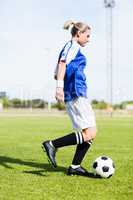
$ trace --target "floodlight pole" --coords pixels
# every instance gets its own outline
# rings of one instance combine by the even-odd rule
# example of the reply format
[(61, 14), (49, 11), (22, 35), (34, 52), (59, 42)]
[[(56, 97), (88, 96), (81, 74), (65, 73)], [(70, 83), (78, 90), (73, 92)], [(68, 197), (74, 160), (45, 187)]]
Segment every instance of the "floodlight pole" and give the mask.
[[(107, 34), (106, 32), (107, 36), (107, 70), (108, 68), (107, 72), (109, 72), (109, 75), (107, 77), (109, 76), (109, 85), (110, 85), (109, 100), (112, 107), (113, 104), (113, 55), (112, 57), (113, 53), (113, 49), (112, 47), (113, 41), (112, 36), (113, 31), (112, 30), (113, 26), (112, 19), (112, 9), (113, 9), (115, 5), (115, 1), (113, 0), (104, 0), (104, 5), (106, 9), (106, 22)], [(112, 112), (110, 112), (111, 114), (112, 117)], [(107, 90), (108, 92), (108, 87)]]

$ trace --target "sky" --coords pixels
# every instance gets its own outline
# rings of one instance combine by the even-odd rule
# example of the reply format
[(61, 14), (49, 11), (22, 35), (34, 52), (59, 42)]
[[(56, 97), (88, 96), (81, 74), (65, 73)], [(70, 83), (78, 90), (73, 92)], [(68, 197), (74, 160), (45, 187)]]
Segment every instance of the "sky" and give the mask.
[[(77, 0), (58, 0), (54, 1), (38, 0), (0, 0), (0, 91), (6, 91), (9, 98), (14, 98), (16, 97), (25, 99), (36, 98), (42, 98), (48, 101), (54, 101), (55, 87), (55, 81), (53, 77), (54, 70), (57, 62), (59, 52), (66, 42), (72, 38), (70, 32), (62, 29), (65, 21), (71, 19), (77, 21), (82, 21), (88, 24), (92, 27), (90, 42), (83, 50), (88, 59), (87, 66), (85, 73), (87, 77), (88, 91), (88, 96), (90, 100), (94, 99), (101, 100), (110, 101), (110, 78), (109, 69), (107, 65), (107, 39), (107, 11), (104, 6), (103, 0)], [(133, 37), (133, 28), (132, 24), (133, 18), (133, 0), (116, 0), (115, 7), (113, 10), (113, 95), (113, 103), (129, 100), (133, 100)]]

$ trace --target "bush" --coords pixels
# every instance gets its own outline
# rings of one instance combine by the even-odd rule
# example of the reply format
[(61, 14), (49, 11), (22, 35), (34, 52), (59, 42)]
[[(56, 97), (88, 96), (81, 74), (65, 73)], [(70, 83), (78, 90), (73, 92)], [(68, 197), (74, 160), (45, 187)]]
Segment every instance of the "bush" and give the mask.
[(15, 99), (10, 100), (10, 103), (11, 107), (16, 108), (20, 108), (21, 106), (21, 100), (17, 98), (13, 98)]
[(32, 107), (35, 108), (46, 108), (48, 105), (49, 104), (41, 99), (33, 99), (32, 102)]
[(10, 100), (6, 97), (2, 99), (3, 106), (4, 108), (8, 108), (10, 105)]
[(54, 103), (52, 106), (52, 108), (55, 108), (59, 110), (65, 110), (65, 105), (66, 104), (62, 103), (56, 102), (58, 103)]
[(92, 102), (91, 103), (93, 108), (96, 109), (106, 109), (107, 107), (107, 103), (103, 101), (103, 100), (98, 102), (97, 100), (92, 100)]

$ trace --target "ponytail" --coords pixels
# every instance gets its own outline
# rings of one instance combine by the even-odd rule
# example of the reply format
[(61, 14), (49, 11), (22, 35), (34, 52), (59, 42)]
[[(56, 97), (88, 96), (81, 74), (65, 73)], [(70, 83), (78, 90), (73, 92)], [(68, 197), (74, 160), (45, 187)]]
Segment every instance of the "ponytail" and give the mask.
[(67, 20), (69, 21), (66, 21), (63, 27), (63, 29), (67, 30), (71, 27), (69, 26), (74, 26), (75, 24), (75, 22), (71, 20)]
[(63, 29), (68, 30), (71, 26), (71, 32), (72, 36), (75, 36), (76, 35), (78, 31), (83, 32), (87, 30), (87, 29), (91, 29), (88, 25), (82, 22), (74, 22), (73, 20), (69, 20), (67, 21), (66, 21), (63, 27)]

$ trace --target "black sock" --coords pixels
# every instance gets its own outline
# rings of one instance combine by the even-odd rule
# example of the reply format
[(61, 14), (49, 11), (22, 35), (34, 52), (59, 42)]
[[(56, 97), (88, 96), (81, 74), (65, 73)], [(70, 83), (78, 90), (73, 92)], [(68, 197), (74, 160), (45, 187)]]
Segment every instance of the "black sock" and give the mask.
[(85, 142), (81, 144), (78, 144), (76, 150), (72, 163), (74, 165), (80, 165), (87, 151), (90, 147), (92, 143), (91, 139), (89, 142)]
[(83, 142), (83, 137), (81, 132), (74, 132), (70, 134), (57, 139), (51, 141), (54, 147), (57, 148), (66, 146), (78, 144), (82, 144)]

